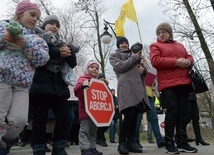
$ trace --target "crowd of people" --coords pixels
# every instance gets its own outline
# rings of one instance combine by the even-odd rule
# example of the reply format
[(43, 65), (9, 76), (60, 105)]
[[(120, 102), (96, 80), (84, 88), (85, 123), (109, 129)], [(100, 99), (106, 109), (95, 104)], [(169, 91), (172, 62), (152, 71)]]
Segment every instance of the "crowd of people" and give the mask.
[[(78, 101), (68, 101), (70, 94), (68, 87), (72, 80), (72, 73), (67, 71), (77, 66), (76, 54), (77, 50), (72, 44), (65, 41), (60, 38), (59, 33), (61, 24), (59, 18), (54, 15), (49, 15), (45, 17), (40, 27), (36, 27), (36, 24), (41, 15), (41, 11), (37, 5), (27, 0), (22, 0), (16, 7), (14, 19), (9, 21), (0, 21), (0, 34), (0, 116), (0, 155), (5, 155), (9, 153), (11, 147), (21, 141), (20, 146), (23, 147), (30, 142), (34, 155), (43, 155), (51, 151), (53, 155), (67, 155), (65, 148), (71, 145), (79, 145), (81, 151), (81, 155), (102, 155), (103, 153), (97, 150), (96, 144), (106, 147), (109, 147), (104, 133), (109, 132), (109, 143), (118, 143), (118, 151), (120, 154), (139, 153), (143, 153), (143, 147), (140, 142), (140, 127), (142, 123), (143, 114), (146, 113), (148, 121), (148, 143), (155, 143), (152, 138), (152, 131), (155, 137), (157, 146), (159, 148), (165, 147), (168, 154), (179, 154), (180, 151), (191, 153), (198, 152), (197, 148), (190, 146), (187, 134), (187, 125), (192, 119), (196, 145), (210, 145), (202, 139), (199, 123), (199, 112), (196, 99), (196, 95), (191, 90), (191, 82), (188, 73), (194, 62), (193, 58), (186, 50), (184, 46), (173, 39), (173, 32), (171, 26), (167, 23), (162, 23), (158, 25), (156, 30), (157, 38), (157, 42), (150, 44), (150, 58), (152, 66), (157, 70), (157, 77), (158, 91), (161, 95), (161, 105), (157, 105), (157, 97), (153, 92), (151, 95), (146, 88), (145, 80), (148, 70), (144, 57), (142, 57), (142, 44), (136, 43), (130, 47), (128, 39), (123, 36), (117, 37), (116, 50), (110, 55), (109, 60), (117, 77), (118, 83), (116, 97), (115, 90), (108, 87), (108, 81), (103, 73), (99, 73), (100, 67), (98, 62), (94, 60), (87, 61), (83, 67), (83, 73), (74, 85), (74, 93)], [(110, 125), (106, 127), (97, 127), (85, 110), (84, 90), (90, 86), (90, 79), (98, 79), (104, 81), (106, 85), (111, 92), (113, 97), (115, 114)], [(165, 113), (165, 133), (164, 138), (161, 133), (158, 121), (157, 111), (162, 108)], [(116, 140), (117, 126), (119, 126), (118, 136), (120, 140)], [(51, 149), (47, 148), (47, 143), (52, 145)], [(19, 35), (14, 31), (20, 31)], [(154, 87), (150, 89), (154, 92)]]

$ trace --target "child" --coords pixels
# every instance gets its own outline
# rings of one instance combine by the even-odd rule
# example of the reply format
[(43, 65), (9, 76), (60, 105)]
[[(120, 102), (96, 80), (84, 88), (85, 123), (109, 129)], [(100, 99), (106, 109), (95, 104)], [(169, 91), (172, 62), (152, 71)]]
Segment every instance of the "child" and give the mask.
[(78, 96), (79, 104), (79, 118), (80, 122), (79, 139), (79, 143), (81, 151), (81, 155), (102, 155), (102, 152), (97, 151), (96, 148), (96, 137), (97, 127), (95, 124), (88, 115), (85, 110), (84, 96), (83, 89), (87, 88), (89, 86), (90, 80), (90, 79), (95, 78), (97, 79), (98, 78), (99, 66), (98, 62), (94, 61), (95, 60), (91, 60), (87, 62), (86, 62), (83, 69), (84, 69), (84, 75), (79, 78), (76, 85), (74, 89), (74, 93), (77, 98)]
[[(0, 21), (0, 42), (1, 46), (0, 53), (0, 155), (6, 155), (11, 147), (18, 141), (18, 137), (20, 133), (23, 129), (27, 122), (28, 115), (29, 99), (28, 97), (29, 89), (31, 85), (35, 70), (36, 67), (45, 65), (49, 58), (47, 45), (45, 41), (36, 35), (33, 29), (35, 27), (36, 23), (40, 17), (41, 13), (37, 5), (28, 1), (22, 1), (16, 6), (15, 16), (14, 20), (11, 20), (9, 24), (14, 23), (23, 30), (17, 37), (5, 28), (9, 23), (5, 21)], [(12, 31), (15, 33), (17, 31)]]
[[(45, 155), (46, 147), (46, 125), (48, 121), (48, 110), (52, 109), (56, 118), (56, 120), (53, 132), (53, 144), (52, 155), (67, 155), (64, 147), (67, 136), (70, 129), (69, 128), (69, 105), (67, 99), (71, 96), (68, 88), (68, 84), (63, 80), (61, 66), (65, 61), (69, 67), (74, 68), (76, 65), (76, 56), (74, 50), (67, 46), (68, 45), (53, 44), (47, 40), (48, 45), (49, 49), (50, 60), (44, 66), (36, 68), (36, 72), (34, 77), (32, 86), (30, 90), (30, 106), (33, 110), (32, 136), (33, 155)], [(41, 26), (41, 28), (47, 32), (42, 36), (44, 37), (49, 34), (59, 36), (60, 24), (58, 17), (54, 15), (50, 15), (45, 17)]]

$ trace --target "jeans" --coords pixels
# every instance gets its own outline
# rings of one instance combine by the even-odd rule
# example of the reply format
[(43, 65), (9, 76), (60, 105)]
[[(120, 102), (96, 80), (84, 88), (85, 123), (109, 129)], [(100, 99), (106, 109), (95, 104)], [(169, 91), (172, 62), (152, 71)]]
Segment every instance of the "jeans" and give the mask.
[(147, 137), (148, 141), (153, 141), (152, 132), (152, 128), (150, 120), (147, 121), (148, 125), (147, 132)]
[(140, 133), (140, 127), (143, 115), (143, 113), (139, 113), (137, 117), (136, 128), (134, 137), (134, 141), (138, 143), (140, 140), (139, 141)]
[(109, 139), (111, 140), (115, 140), (116, 129), (118, 120), (112, 120), (111, 124), (109, 128)]
[(111, 124), (109, 128), (109, 139), (111, 140), (115, 140), (115, 136), (117, 128), (117, 124), (119, 120), (119, 130), (121, 128), (122, 118), (122, 114), (119, 113), (119, 110), (117, 114), (115, 112), (115, 115), (113, 119), (112, 120)]
[(151, 123), (152, 129), (157, 142), (158, 143), (160, 143), (163, 139), (162, 135), (161, 135), (159, 126), (157, 114), (156, 109), (154, 102), (154, 98), (150, 97), (149, 98), (150, 103), (151, 107), (151, 110), (146, 112), (148, 113), (147, 114), (149, 119)]
[[(163, 141), (163, 138), (160, 132), (160, 130), (158, 120), (157, 114), (154, 102), (154, 98), (149, 97), (150, 104), (151, 106), (151, 110), (146, 112), (148, 113), (147, 114), (151, 123), (152, 129), (155, 137), (157, 141), (157, 143), (161, 143), (159, 142)], [(139, 135), (140, 137), (139, 133), (140, 133), (139, 131), (142, 119), (143, 113), (139, 113), (137, 119), (136, 128), (134, 140), (137, 142), (139, 142)]]

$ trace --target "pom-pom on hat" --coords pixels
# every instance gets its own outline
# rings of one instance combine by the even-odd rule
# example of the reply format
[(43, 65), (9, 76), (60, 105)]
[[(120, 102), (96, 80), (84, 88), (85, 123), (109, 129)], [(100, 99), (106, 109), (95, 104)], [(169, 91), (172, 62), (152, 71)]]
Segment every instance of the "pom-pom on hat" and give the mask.
[(38, 6), (34, 3), (30, 2), (30, 0), (24, 0), (19, 3), (18, 4), (15, 11), (15, 15), (21, 14), (22, 13), (28, 10), (35, 9), (39, 11), (41, 14), (41, 12)]
[(83, 68), (83, 70), (85, 74), (90, 74), (88, 72), (88, 68), (93, 64), (97, 64), (99, 67), (99, 63), (97, 61), (93, 60), (90, 60), (86, 62)]
[(44, 29), (46, 25), (52, 22), (55, 22), (60, 29), (60, 23), (59, 18), (55, 15), (49, 15), (45, 17), (41, 26), (42, 29)]
[(120, 36), (118, 37), (117, 38), (117, 45), (116, 43), (118, 49), (119, 47), (119, 45), (123, 42), (125, 41), (126, 42), (129, 44), (128, 39), (126, 37)]
[(168, 23), (164, 22), (160, 24), (159, 24), (156, 29), (156, 33), (158, 36), (158, 31), (160, 30), (164, 30), (168, 32), (170, 34), (171, 38), (173, 38), (172, 29), (171, 27)]

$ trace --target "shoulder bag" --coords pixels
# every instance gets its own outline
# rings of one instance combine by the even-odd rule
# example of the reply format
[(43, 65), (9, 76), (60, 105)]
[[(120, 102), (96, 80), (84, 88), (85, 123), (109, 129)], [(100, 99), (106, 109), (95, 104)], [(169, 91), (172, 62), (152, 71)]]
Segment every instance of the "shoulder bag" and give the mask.
[(194, 93), (195, 91), (196, 95), (198, 93), (202, 93), (206, 91), (208, 91), (208, 87), (206, 83), (206, 82), (201, 74), (195, 65), (194, 64), (192, 68), (189, 72), (189, 76), (190, 76), (193, 90)]

